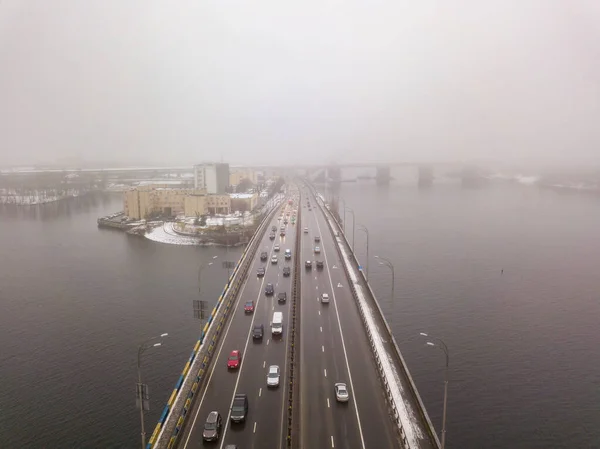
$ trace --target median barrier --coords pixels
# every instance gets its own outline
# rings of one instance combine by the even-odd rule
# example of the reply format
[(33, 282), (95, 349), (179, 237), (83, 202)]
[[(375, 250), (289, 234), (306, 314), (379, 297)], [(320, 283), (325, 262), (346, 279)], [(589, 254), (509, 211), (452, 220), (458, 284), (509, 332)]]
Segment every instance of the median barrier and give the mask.
[[(195, 394), (204, 378), (205, 373), (221, 330), (222, 326), (217, 326), (213, 329), (212, 324), (216, 315), (221, 312), (220, 325), (225, 321), (233, 301), (237, 298), (238, 291), (244, 280), (255, 253), (269, 222), (281, 203), (277, 203), (265, 216), (244, 251), (222, 293), (219, 297), (204, 328), (184, 369), (187, 373), (181, 375), (172, 394), (171, 398), (165, 407), (146, 446), (146, 449), (172, 448), (177, 444), (177, 439), (186, 423), (185, 418), (192, 405)], [(211, 342), (204, 352), (203, 344), (205, 339), (210, 332), (214, 332)], [(193, 371), (197, 371), (197, 375), (193, 378)], [(193, 366), (199, 361), (199, 366)]]
[[(416, 400), (421, 417), (426, 423), (428, 432), (435, 445), (440, 448), (440, 443), (436, 433), (422, 401), (395, 340), (395, 339), (364, 273), (360, 268), (360, 264), (357, 259), (352, 249), (340, 224), (332, 213), (328, 210), (322, 197), (316, 194), (313, 188), (313, 193), (320, 198), (316, 202), (324, 214), (330, 230), (334, 236), (340, 236), (343, 240), (347, 249), (350, 254), (355, 266), (353, 268), (358, 271), (367, 287), (371, 301), (375, 306), (384, 324), (396, 356), (398, 357), (399, 363), (411, 387), (412, 393)], [(398, 419), (393, 420), (396, 426), (403, 447), (408, 448), (408, 443), (405, 430), (399, 417), (399, 413), (389, 387), (388, 380), (382, 364), (370, 329), (361, 303), (358, 298), (357, 292), (349, 270), (339, 244), (334, 237), (336, 249), (342, 261), (342, 265), (351, 285), (351, 290), (360, 315), (365, 327), (369, 343), (373, 349), (378, 375), (383, 384), (386, 395), (386, 401), (392, 412)], [(335, 223), (336, 230), (333, 223)]]

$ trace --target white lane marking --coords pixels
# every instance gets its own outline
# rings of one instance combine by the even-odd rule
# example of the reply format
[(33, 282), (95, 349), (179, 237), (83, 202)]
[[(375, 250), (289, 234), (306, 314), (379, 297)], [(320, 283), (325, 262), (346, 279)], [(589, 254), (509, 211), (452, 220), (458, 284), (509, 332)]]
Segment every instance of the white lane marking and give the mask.
[(262, 390), (262, 386), (260, 389), (259, 387), (259, 397), (261, 397)]
[(267, 340), (267, 345), (269, 345), (270, 339)]
[[(186, 449), (188, 445), (189, 441), (200, 411), (206, 394), (217, 364), (216, 362), (220, 357), (221, 352), (227, 339), (228, 333), (232, 324), (235, 320), (235, 316), (231, 316), (225, 332), (221, 337), (219, 351), (217, 352), (215, 361), (212, 365), (211, 371), (206, 386), (196, 410), (192, 424), (188, 431), (189, 432), (184, 444), (183, 448)], [(237, 310), (241, 300), (244, 296), (244, 292), (249, 282), (245, 282), (241, 292), (240, 292), (235, 304), (230, 313), (234, 313)], [(260, 298), (265, 278), (261, 278), (261, 285), (259, 289), (259, 297), (257, 301), (257, 305)], [(255, 263), (260, 263), (259, 259), (257, 259), (251, 264), (251, 268)], [(254, 320), (254, 313), (250, 327), (249, 336)], [(265, 269), (265, 276), (268, 268)]]
[[(239, 382), (244, 365), (245, 357), (243, 357), (240, 365), (232, 395), (227, 418), (227, 422), (230, 423), (231, 410), (236, 392), (239, 384)], [(248, 346), (256, 315), (252, 313), (252, 317), (244, 349), (243, 354), (246, 354)], [(223, 449), (226, 438), (227, 430), (229, 426), (225, 426), (223, 433), (223, 438), (219, 449)], [(262, 292), (262, 284), (260, 290), (259, 290), (256, 302), (257, 308), (261, 298), (263, 297)], [(268, 266), (267, 268), (265, 271), (268, 271)], [(268, 339), (267, 342), (268, 345)]]
[(330, 408), (330, 401), (328, 397), (327, 400), (327, 407)]
[(325, 368), (324, 371), (324, 376), (327, 377), (327, 372)]
[(263, 363), (263, 367), (264, 369), (266, 365), (266, 361), (264, 361)]
[[(279, 445), (279, 449), (283, 449), (283, 445), (284, 437), (283, 435), (284, 429), (283, 423), (285, 418), (285, 400), (286, 396), (285, 392), (287, 387), (287, 381), (284, 387), (284, 392), (282, 396), (281, 417), (280, 434)], [(284, 337), (285, 341), (285, 347), (286, 347), (284, 359), (284, 368), (287, 364), (288, 350), (289, 346), (287, 343), (287, 332)], [(290, 328), (291, 313), (287, 313), (287, 329), (291, 329)], [(285, 367), (283, 371), (285, 374)], [(295, 250), (298, 249), (294, 246)]]
[(317, 286), (314, 288), (318, 289), (318, 286)]
[[(323, 248), (323, 253), (327, 267), (327, 272), (331, 289), (334, 306), (336, 313), (336, 317), (340, 334), (344, 356), (350, 384), (352, 391), (356, 391), (353, 386), (353, 382), (348, 359), (347, 352), (342, 329), (336, 298), (326, 253), (325, 245)], [(365, 449), (365, 445), (361, 422), (356, 398), (355, 396), (352, 403), (355, 410), (358, 426), (362, 449)], [(318, 218), (316, 221), (319, 232), (320, 235), (324, 235), (321, 231)], [(333, 446), (333, 436), (332, 438), (332, 448)]]
[(333, 436), (331, 436), (331, 447), (333, 448), (335, 447), (334, 442)]
[(321, 314), (321, 311), (319, 309), (318, 313), (320, 317)]
[(257, 423), (255, 422), (254, 424), (253, 433), (256, 433), (256, 429)]
[(322, 332), (322, 327), (320, 325), (320, 332)]
[(324, 347), (322, 344), (322, 352), (324, 352)]

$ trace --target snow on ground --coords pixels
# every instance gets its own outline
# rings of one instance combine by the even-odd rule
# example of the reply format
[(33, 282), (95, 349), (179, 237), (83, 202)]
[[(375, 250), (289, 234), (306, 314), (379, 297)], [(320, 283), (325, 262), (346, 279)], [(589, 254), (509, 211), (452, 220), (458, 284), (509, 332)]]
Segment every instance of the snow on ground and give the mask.
[(186, 236), (180, 235), (175, 233), (172, 222), (167, 222), (154, 228), (150, 231), (146, 233), (145, 237), (153, 241), (157, 242), (181, 245), (197, 245), (201, 244), (201, 239), (196, 237)]

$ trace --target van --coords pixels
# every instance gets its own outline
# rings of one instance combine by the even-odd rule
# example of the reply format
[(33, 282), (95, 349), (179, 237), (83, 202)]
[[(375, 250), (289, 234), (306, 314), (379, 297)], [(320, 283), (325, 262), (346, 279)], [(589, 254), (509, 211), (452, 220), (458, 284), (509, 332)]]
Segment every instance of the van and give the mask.
[(272, 321), (271, 326), (271, 330), (273, 335), (281, 335), (283, 330), (283, 316), (282, 312), (274, 312)]
[(285, 259), (290, 260), (291, 258), (291, 251), (290, 249), (286, 249), (285, 252)]

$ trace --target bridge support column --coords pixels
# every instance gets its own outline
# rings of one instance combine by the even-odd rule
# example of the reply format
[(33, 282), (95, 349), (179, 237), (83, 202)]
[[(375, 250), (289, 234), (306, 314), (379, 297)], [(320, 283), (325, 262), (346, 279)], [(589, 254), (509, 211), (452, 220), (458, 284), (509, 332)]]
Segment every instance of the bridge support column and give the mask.
[(418, 187), (428, 187), (432, 186), (434, 177), (433, 171), (433, 167), (426, 165), (422, 165), (418, 167)]
[(376, 184), (379, 185), (389, 185), (391, 179), (389, 166), (377, 166), (376, 169)]

